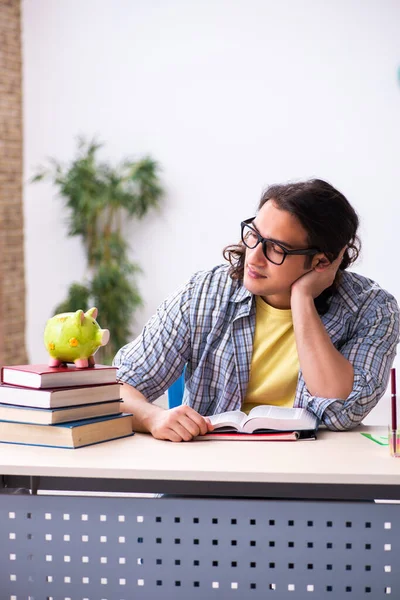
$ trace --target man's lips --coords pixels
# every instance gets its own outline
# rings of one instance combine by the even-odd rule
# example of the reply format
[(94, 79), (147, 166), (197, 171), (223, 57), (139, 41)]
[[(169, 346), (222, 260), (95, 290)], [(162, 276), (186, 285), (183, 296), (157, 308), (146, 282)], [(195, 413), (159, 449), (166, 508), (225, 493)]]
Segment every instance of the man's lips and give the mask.
[(249, 265), (247, 265), (247, 273), (250, 278), (254, 279), (258, 279), (267, 278), (267, 277), (261, 274), (251, 266)]

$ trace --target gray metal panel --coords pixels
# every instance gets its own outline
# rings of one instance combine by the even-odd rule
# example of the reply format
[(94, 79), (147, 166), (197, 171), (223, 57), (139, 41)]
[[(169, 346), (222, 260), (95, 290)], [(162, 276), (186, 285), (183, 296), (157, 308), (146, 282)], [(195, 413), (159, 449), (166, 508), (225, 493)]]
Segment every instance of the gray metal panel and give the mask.
[(0, 495), (0, 600), (142, 600), (204, 598), (248, 600), (262, 598), (308, 600), (355, 598), (375, 600), (400, 597), (400, 506), (367, 502), (322, 502), (230, 499), (164, 498), (160, 499), (47, 496), (22, 496)]

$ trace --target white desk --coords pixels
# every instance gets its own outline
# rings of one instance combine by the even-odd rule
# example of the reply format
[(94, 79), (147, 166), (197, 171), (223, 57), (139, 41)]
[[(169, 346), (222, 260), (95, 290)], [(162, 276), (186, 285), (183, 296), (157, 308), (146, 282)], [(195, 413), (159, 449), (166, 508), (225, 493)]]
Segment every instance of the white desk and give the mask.
[(353, 497), (351, 492), (359, 488), (363, 499), (382, 497), (400, 499), (400, 460), (390, 458), (388, 448), (374, 443), (361, 435), (360, 431), (386, 433), (385, 428), (366, 427), (348, 432), (320, 431), (317, 441), (286, 442), (232, 442), (204, 441), (178, 444), (155, 440), (146, 434), (136, 434), (132, 437), (76, 450), (70, 450), (0, 444), (0, 472), (6, 475), (40, 477), (39, 487), (50, 489), (112, 489), (123, 491), (162, 492), (185, 494), (200, 494), (243, 495), (243, 484), (246, 484), (246, 496), (279, 496), (279, 488), (287, 489), (286, 484), (300, 491), (302, 484), (307, 486), (307, 497), (314, 497), (311, 488), (330, 490), (331, 497), (347, 499)]
[(400, 598), (400, 505), (368, 502), (371, 498), (400, 498), (400, 460), (390, 458), (388, 449), (363, 437), (358, 430), (344, 433), (320, 432), (317, 442), (197, 442), (177, 444), (157, 441), (146, 434), (73, 451), (0, 444), (0, 470), (10, 482), (19, 485), (34, 477), (34, 485), (44, 489), (162, 492), (184, 495), (159, 499), (80, 496), (12, 495), (0, 494), (0, 572), (1, 600), (36, 598), (107, 600), (144, 600), (201, 598), (276, 599), (378, 599)]

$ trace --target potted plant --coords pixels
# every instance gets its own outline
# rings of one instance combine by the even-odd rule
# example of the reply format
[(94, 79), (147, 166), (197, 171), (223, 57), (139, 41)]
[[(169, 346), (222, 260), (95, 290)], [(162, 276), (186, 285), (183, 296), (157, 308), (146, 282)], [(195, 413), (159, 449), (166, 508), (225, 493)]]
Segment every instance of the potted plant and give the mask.
[(163, 194), (159, 178), (159, 165), (148, 156), (135, 161), (125, 159), (117, 166), (98, 161), (97, 154), (102, 144), (79, 138), (77, 156), (64, 168), (56, 159), (50, 159), (50, 167), (40, 168), (31, 181), (36, 182), (50, 178), (65, 201), (65, 205), (68, 210), (68, 235), (82, 237), (87, 258), (87, 270), (83, 281), (72, 283), (69, 288), (67, 298), (54, 309), (54, 314), (97, 306), (102, 327), (109, 329), (111, 334), (110, 342), (105, 347), (100, 348), (96, 357), (98, 362), (109, 363), (119, 348), (129, 341), (133, 313), (143, 302), (137, 285), (136, 276), (140, 269), (138, 265), (129, 261), (128, 256), (129, 247), (122, 233), (122, 224), (132, 219), (141, 219), (150, 209), (158, 207)]

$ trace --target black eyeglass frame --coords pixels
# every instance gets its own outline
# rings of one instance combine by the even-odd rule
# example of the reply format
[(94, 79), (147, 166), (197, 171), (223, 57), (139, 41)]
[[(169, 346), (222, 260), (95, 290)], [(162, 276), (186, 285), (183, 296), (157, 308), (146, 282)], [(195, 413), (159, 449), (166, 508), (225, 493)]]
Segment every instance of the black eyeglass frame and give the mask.
[[(265, 258), (274, 264), (278, 265), (278, 266), (282, 265), (285, 260), (287, 255), (300, 255), (313, 256), (321, 251), (315, 248), (301, 249), (296, 249), (290, 250), (283, 246), (281, 243), (269, 238), (264, 238), (257, 230), (249, 225), (254, 221), (255, 217), (252, 217), (241, 222), (241, 237), (242, 241), (247, 248), (251, 249), (255, 249), (260, 242), (262, 244), (262, 248)], [(267, 255), (267, 242), (271, 242), (280, 248), (283, 252), (283, 257), (281, 262), (277, 263), (269, 258)], [(254, 233), (257, 239), (256, 244), (252, 247), (248, 246), (244, 238), (243, 232), (245, 227), (249, 227)]]

